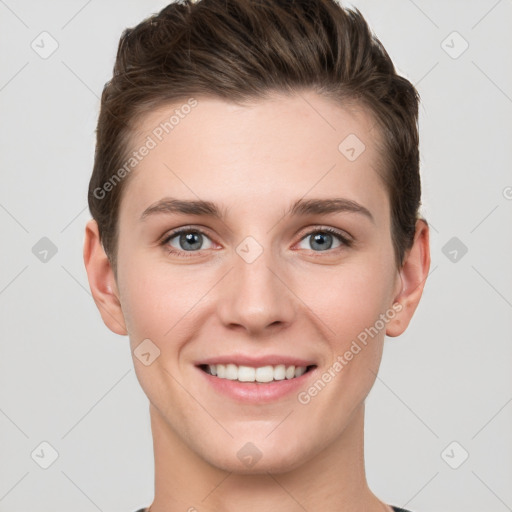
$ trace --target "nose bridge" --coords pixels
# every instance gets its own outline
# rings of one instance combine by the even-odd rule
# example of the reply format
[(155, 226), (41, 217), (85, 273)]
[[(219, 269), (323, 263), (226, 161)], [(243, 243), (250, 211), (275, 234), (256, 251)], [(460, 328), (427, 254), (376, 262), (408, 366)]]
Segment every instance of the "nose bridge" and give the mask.
[(284, 283), (285, 279), (281, 274), (278, 256), (273, 253), (270, 247), (264, 247), (253, 237), (248, 236), (235, 249), (233, 256), (233, 267), (228, 277), (229, 282), (227, 289), (223, 289), (220, 301), (219, 313), (224, 324), (229, 325), (238, 324), (246, 328), (249, 332), (255, 333), (277, 323), (287, 324), (292, 320), (294, 312), (292, 295)]

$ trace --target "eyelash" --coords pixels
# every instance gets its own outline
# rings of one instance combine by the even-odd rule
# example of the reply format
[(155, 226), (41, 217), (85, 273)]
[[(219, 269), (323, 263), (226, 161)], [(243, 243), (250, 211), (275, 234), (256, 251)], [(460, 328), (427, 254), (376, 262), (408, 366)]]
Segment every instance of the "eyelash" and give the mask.
[[(177, 229), (172, 232), (161, 241), (160, 245), (165, 246), (169, 254), (184, 258), (193, 257), (195, 253), (200, 251), (180, 251), (173, 248), (169, 248), (167, 245), (170, 240), (183, 233), (197, 233), (209, 238), (209, 237), (205, 232), (198, 228), (185, 227)], [(339, 239), (345, 247), (349, 248), (353, 246), (353, 241), (345, 236), (339, 231), (333, 228), (326, 227), (324, 228), (317, 228), (305, 234), (300, 240), (301, 241), (306, 238), (317, 233), (328, 233), (333, 235)], [(342, 249), (344, 247), (339, 247), (334, 249), (330, 249), (325, 251), (312, 251), (320, 254), (323, 252), (331, 253), (334, 251)]]

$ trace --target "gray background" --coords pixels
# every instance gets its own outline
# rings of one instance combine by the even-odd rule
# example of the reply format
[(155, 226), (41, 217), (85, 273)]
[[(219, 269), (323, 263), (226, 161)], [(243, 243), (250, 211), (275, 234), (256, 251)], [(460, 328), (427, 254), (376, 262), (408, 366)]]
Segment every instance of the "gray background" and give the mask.
[[(135, 377), (127, 338), (112, 334), (104, 325), (90, 295), (82, 258), (83, 228), (89, 216), (85, 197), (94, 155), (94, 135), (102, 86), (110, 77), (120, 32), (166, 5), (166, 0), (52, 1), (0, 0), (0, 42), (2, 49), (0, 76), (0, 223), (2, 238), (0, 265), (0, 512), (133, 511), (150, 504), (153, 496), (153, 457), (147, 400)], [(420, 512), (500, 512), (512, 509), (512, 389), (511, 380), (512, 344), (512, 178), (511, 165), (512, 117), (512, 1), (361, 0), (345, 4), (359, 7), (389, 52), (399, 71), (416, 85), (422, 98), (420, 123), (424, 214), (431, 224), (432, 265), (422, 301), (407, 331), (398, 338), (387, 338), (380, 373), (367, 401), (366, 446), (367, 474), (370, 487), (384, 501)], [(40, 466), (51, 463), (51, 448), (40, 443), (47, 441), (59, 456), (46, 470)], [(51, 56), (41, 54), (51, 51), (53, 38), (59, 46)]]

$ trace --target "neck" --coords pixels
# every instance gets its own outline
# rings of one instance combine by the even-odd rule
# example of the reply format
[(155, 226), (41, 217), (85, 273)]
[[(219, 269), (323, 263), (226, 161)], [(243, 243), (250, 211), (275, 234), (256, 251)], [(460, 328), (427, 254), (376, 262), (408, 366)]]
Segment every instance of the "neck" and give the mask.
[(211, 512), (238, 512), (242, 510), (249, 512), (259, 512), (266, 509), (284, 512), (295, 512), (300, 508), (307, 510), (322, 510), (328, 512), (392, 512), (391, 508), (379, 500), (368, 488), (364, 467), (364, 403), (354, 413), (350, 422), (334, 443), (328, 446), (321, 452), (315, 454), (303, 465), (285, 473), (242, 474), (225, 471), (208, 463), (186, 445), (167, 424), (157, 409), (150, 405), (151, 424), (153, 436), (155, 460), (155, 498), (150, 512), (198, 511)]

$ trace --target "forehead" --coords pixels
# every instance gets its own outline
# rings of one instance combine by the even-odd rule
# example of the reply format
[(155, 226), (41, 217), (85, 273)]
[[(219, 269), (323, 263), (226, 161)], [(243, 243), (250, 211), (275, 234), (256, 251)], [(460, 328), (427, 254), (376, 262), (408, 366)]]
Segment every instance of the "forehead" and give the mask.
[(385, 223), (389, 206), (383, 183), (378, 174), (381, 170), (380, 134), (373, 117), (365, 108), (354, 104), (341, 106), (312, 92), (305, 92), (291, 96), (279, 94), (239, 105), (218, 98), (195, 96), (193, 102), (185, 100), (158, 108), (141, 118), (131, 144), (132, 150), (137, 152), (145, 146), (150, 148), (135, 166), (123, 196), (121, 209), (135, 215), (166, 195), (183, 198), (212, 200), (225, 205), (240, 205), (248, 212), (251, 206), (278, 206), (306, 196), (323, 197), (343, 196), (371, 207)]

